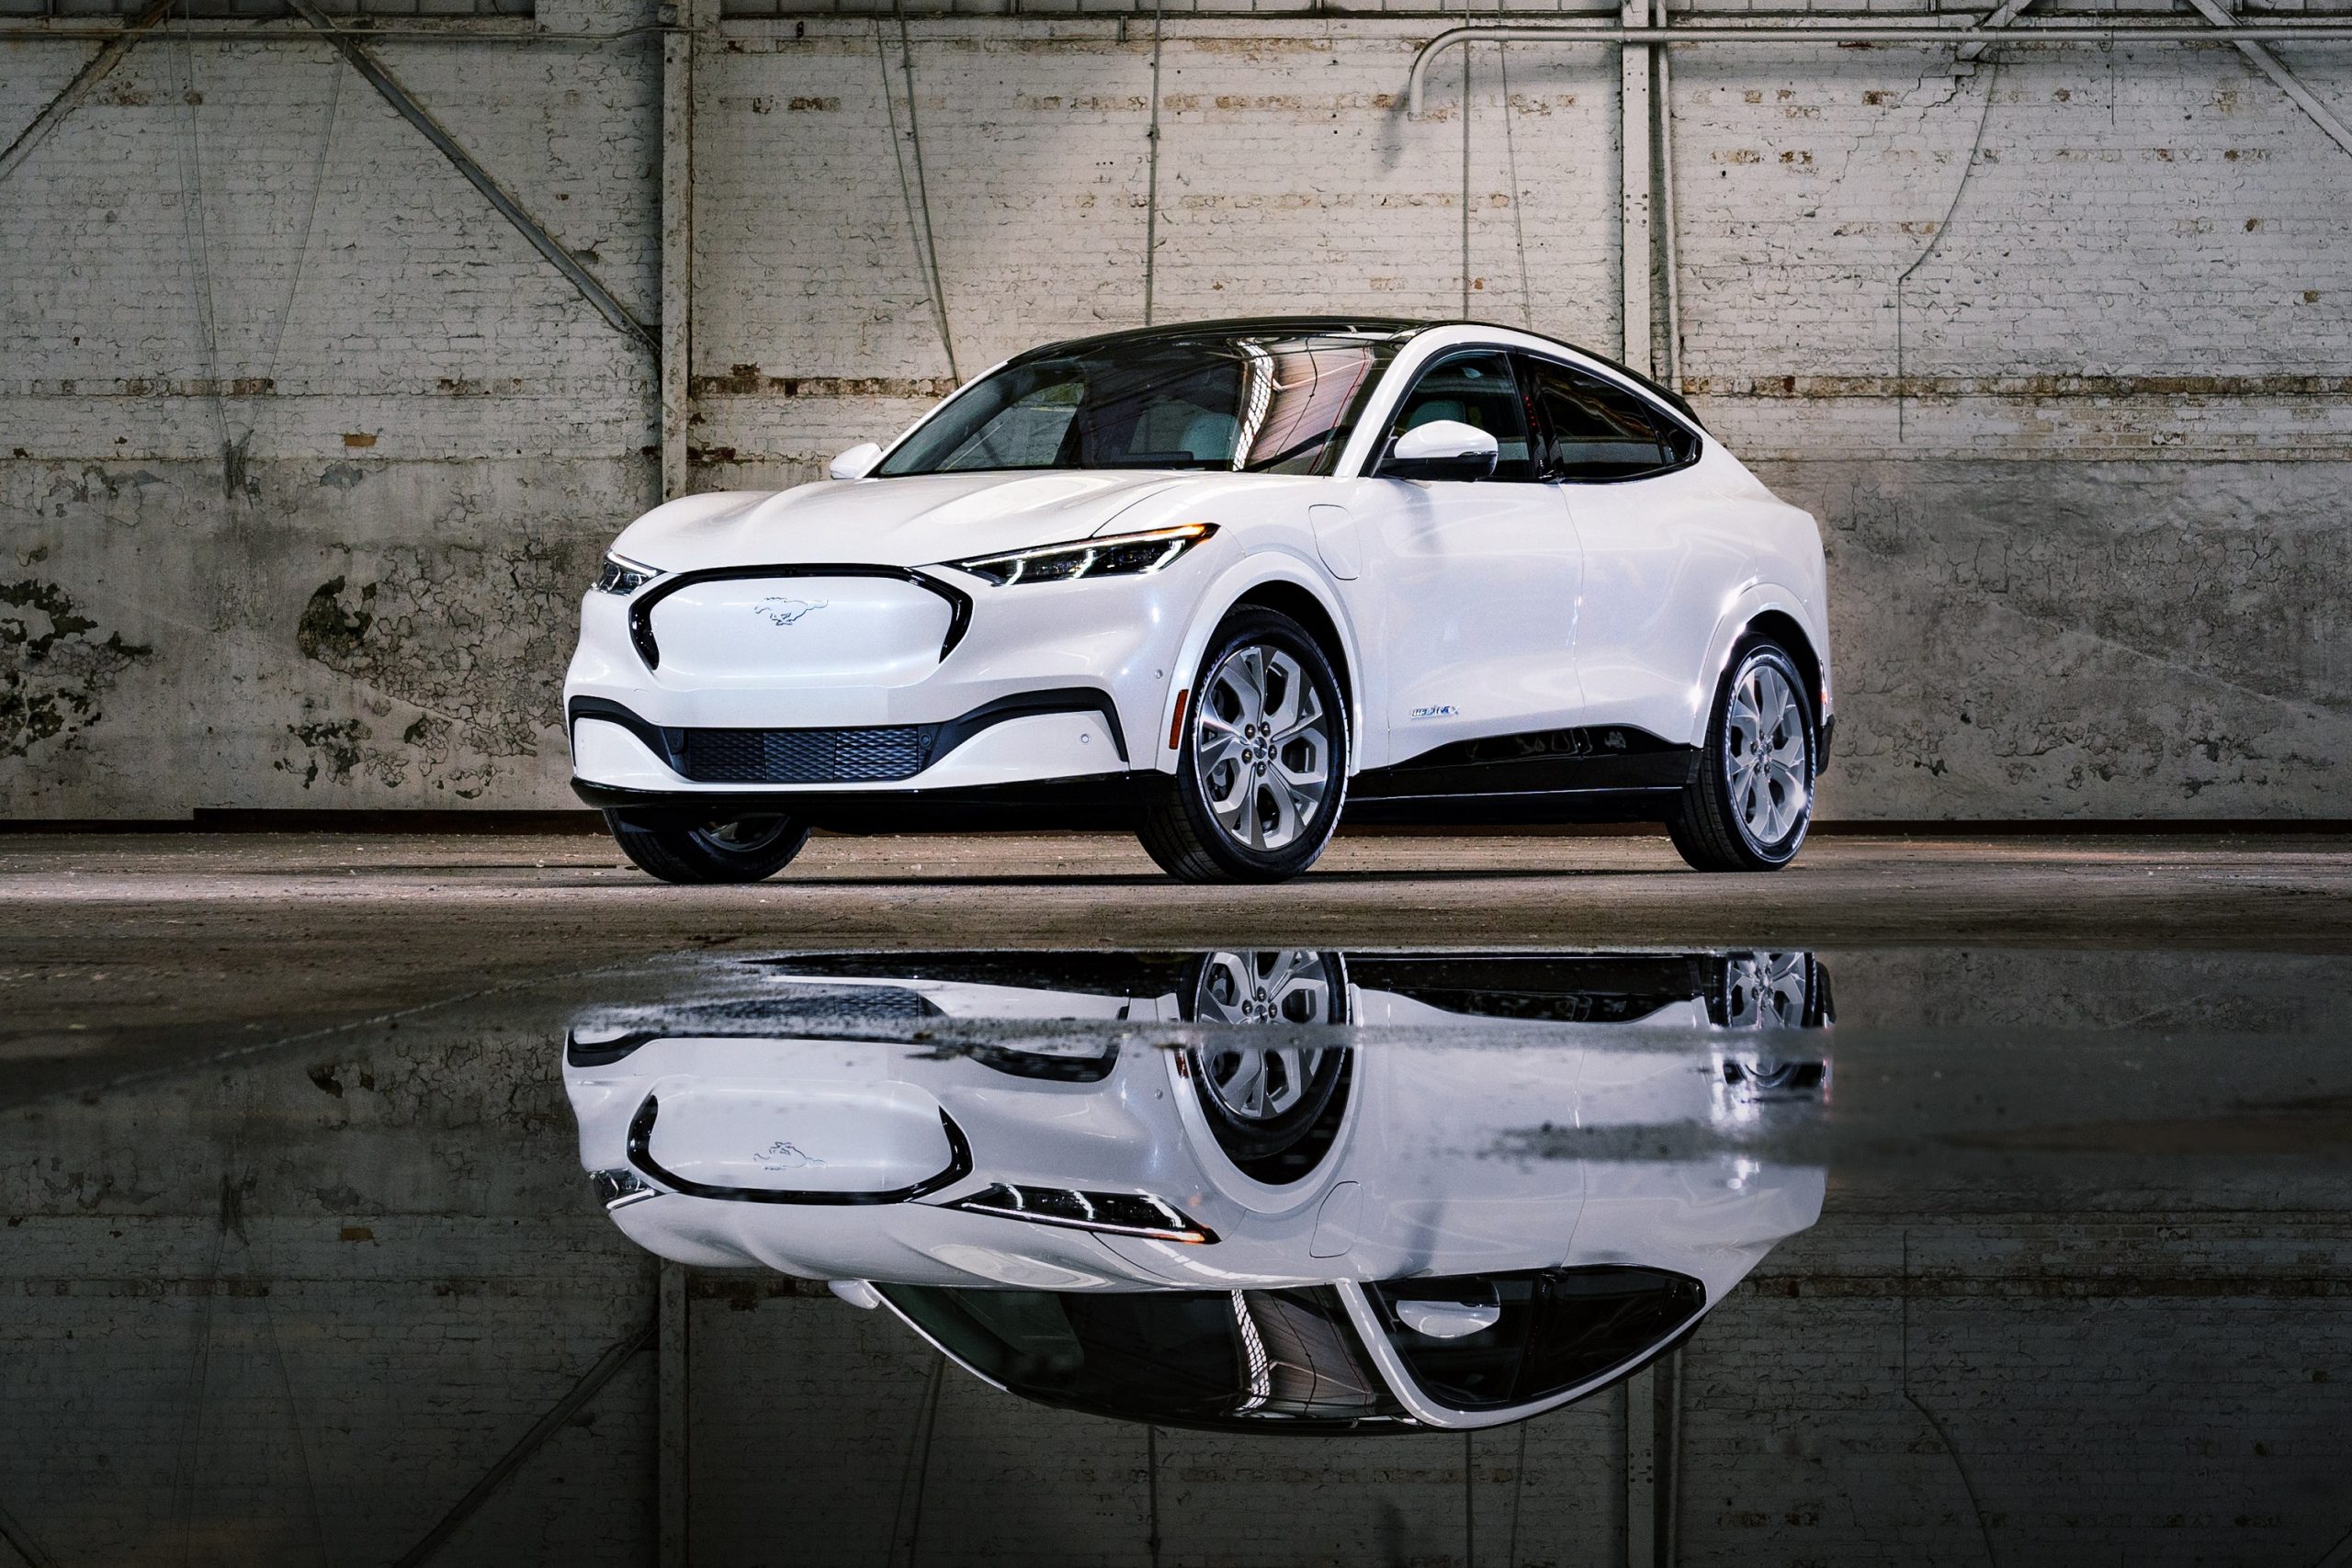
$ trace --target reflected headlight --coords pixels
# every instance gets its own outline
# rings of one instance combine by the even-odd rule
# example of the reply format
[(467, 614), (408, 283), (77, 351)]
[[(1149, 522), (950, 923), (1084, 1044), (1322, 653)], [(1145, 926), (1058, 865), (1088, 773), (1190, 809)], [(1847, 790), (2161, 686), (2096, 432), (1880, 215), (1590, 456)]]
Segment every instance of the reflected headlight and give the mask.
[(605, 557), (602, 570), (594, 585), (595, 591), (618, 595), (631, 594), (650, 581), (662, 574), (661, 570), (608, 552)]
[(1091, 1192), (998, 1183), (947, 1207), (1070, 1228), (1194, 1244), (1215, 1244), (1217, 1236), (1160, 1199), (1144, 1194)]
[(1168, 566), (1187, 550), (1215, 535), (1216, 525), (1197, 523), (1140, 532), (1088, 539), (954, 561), (947, 564), (1001, 585), (1148, 574)]

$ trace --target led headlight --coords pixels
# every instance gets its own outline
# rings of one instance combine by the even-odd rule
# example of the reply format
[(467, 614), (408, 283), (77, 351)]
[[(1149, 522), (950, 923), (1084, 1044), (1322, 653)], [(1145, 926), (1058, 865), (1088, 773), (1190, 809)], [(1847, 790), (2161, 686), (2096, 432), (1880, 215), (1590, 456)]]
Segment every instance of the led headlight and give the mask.
[(1201, 1245), (1216, 1243), (1216, 1236), (1161, 1199), (1143, 1194), (1092, 1192), (999, 1183), (947, 1206), (962, 1210), (1069, 1228)]
[(1081, 540), (955, 561), (949, 565), (1000, 585), (1067, 581), (1152, 573), (1169, 565), (1187, 550), (1215, 535), (1216, 525), (1196, 523), (1153, 530)]
[(630, 594), (662, 574), (661, 570), (608, 552), (605, 557), (602, 570), (594, 585), (595, 591), (618, 595)]

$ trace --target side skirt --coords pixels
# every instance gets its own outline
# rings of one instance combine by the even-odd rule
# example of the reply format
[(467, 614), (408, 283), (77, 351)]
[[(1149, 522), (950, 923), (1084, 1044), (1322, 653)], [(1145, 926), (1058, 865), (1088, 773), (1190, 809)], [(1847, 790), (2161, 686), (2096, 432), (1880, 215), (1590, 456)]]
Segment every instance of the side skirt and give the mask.
[(1532, 732), (1456, 742), (1386, 768), (1365, 771), (1352, 782), (1345, 817), (1352, 821), (1425, 824), (1661, 821), (1671, 813), (1677, 793), (1697, 776), (1701, 750), (1628, 727), (1600, 727)]
[(1342, 824), (1444, 827), (1666, 822), (1673, 813), (1679, 791), (1672, 788), (1568, 790), (1498, 794), (1351, 798), (1343, 812)]

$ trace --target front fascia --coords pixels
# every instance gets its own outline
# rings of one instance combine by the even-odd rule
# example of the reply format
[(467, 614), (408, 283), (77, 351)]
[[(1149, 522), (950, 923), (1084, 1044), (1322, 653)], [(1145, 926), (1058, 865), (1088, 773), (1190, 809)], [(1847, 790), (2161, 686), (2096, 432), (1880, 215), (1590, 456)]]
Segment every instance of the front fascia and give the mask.
[(920, 574), (971, 602), (969, 615), (946, 656), (918, 678), (897, 684), (740, 681), (723, 684), (687, 682), (647, 665), (634, 632), (629, 602), (593, 592), (583, 599), (581, 640), (566, 682), (567, 714), (583, 701), (614, 703), (654, 728), (684, 729), (804, 729), (948, 725), (988, 706), (1080, 688), (1104, 693), (1116, 720), (1109, 728), (1138, 770), (1169, 765), (1160, 749), (1181, 645), (1224, 581), (1213, 573), (1227, 547), (1218, 539), (1159, 572), (1095, 581), (998, 586), (943, 566)]

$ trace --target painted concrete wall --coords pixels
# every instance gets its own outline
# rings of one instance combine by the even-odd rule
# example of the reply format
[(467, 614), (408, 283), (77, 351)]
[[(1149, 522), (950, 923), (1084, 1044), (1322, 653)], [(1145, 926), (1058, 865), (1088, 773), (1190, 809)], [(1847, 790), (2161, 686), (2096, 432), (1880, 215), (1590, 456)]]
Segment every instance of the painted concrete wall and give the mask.
[[(1681, 378), (1713, 427), (1823, 523), (1831, 555), (1842, 727), (1824, 812), (1850, 818), (2352, 816), (2346, 480), (2352, 470), (2352, 159), (2226, 49), (2029, 51), (1967, 74), (1919, 50), (1682, 50), (1674, 67)], [(605, 539), (654, 494), (654, 367), (322, 46), (214, 40), (200, 29), (144, 44), (1, 188), (0, 458), (0, 810), (16, 817), (176, 816), (202, 807), (556, 807), (570, 804), (556, 698), (573, 603)], [(1436, 22), (1402, 17), (1180, 17), (1163, 29), (1156, 252), (1146, 261), (1152, 43), (1141, 15), (915, 17), (911, 105), (894, 28), (839, 14), (724, 22), (696, 68), (694, 482), (702, 489), (801, 481), (838, 447), (899, 429), (962, 374), (1038, 340), (1139, 321), (1148, 281), (1159, 320), (1304, 308), (1445, 316), (1469, 310), (1608, 348), (1617, 338), (1616, 64), (1600, 48), (1490, 48), (1438, 72), (1425, 118), (1401, 112), (1406, 65)], [(638, 7), (542, 5), (554, 41), (387, 41), (381, 52), (423, 100), (642, 319), (657, 314), (660, 60)], [(73, 75), (88, 44), (0, 40), (0, 131), (11, 136)], [(2341, 63), (2314, 50), (2300, 66), (2340, 100)], [(952, 363), (926, 281), (935, 248)]]

